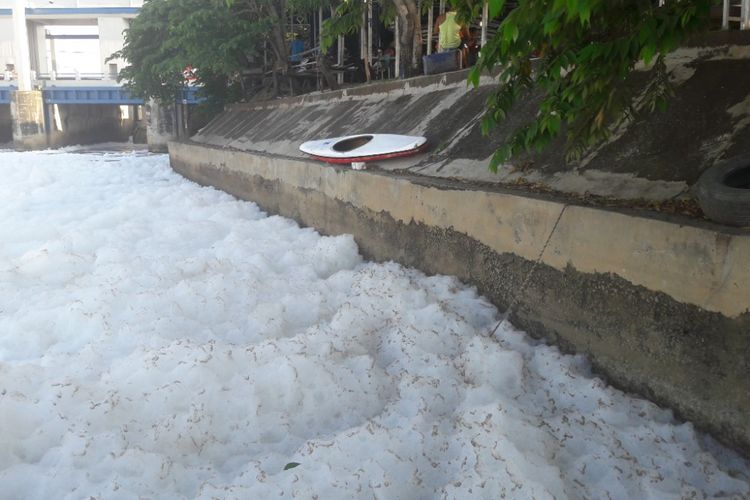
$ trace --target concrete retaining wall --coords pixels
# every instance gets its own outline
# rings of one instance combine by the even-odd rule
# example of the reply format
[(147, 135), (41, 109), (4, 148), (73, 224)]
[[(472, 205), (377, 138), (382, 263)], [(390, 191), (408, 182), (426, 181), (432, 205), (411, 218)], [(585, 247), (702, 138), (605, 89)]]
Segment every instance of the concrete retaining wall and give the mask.
[[(468, 89), (462, 72), (366, 86), (262, 103), (234, 105), (195, 135), (189, 143), (170, 143), (171, 165), (185, 176), (255, 202), (269, 212), (283, 215), (330, 234), (353, 233), (365, 258), (395, 261), (432, 273), (452, 274), (475, 286), (502, 310), (513, 304), (511, 319), (515, 325), (568, 351), (587, 354), (597, 369), (616, 385), (665, 405), (750, 456), (750, 230), (734, 230), (699, 221), (592, 208), (568, 201), (592, 194), (621, 199), (667, 200), (690, 197), (689, 186), (713, 163), (747, 151), (750, 138), (750, 93), (744, 76), (750, 72), (750, 32), (714, 33), (673, 53), (667, 61), (677, 93), (667, 114), (643, 114), (617, 128), (609, 142), (589, 152), (580, 162), (566, 165), (560, 143), (544, 153), (501, 168), (498, 176), (486, 170), (491, 154), (510, 132), (534, 114), (534, 107), (521, 105), (491, 137), (482, 137), (479, 121), (496, 82), (486, 76), (478, 89)], [(368, 132), (425, 135), (431, 147), (426, 154), (373, 165), (365, 172), (311, 163), (297, 149), (303, 140)], [(556, 197), (514, 194), (502, 187), (522, 180), (566, 195)], [(553, 233), (537, 267), (533, 264)], [(644, 71), (633, 78), (635, 84), (644, 79)]]
[(144, 106), (147, 130), (147, 142), (149, 151), (156, 152), (167, 152), (167, 142), (178, 139), (178, 122), (175, 107), (162, 105), (152, 99)]
[(42, 91), (16, 91), (12, 93), (11, 104), (11, 114), (13, 118), (13, 142), (16, 147), (22, 149), (43, 149), (47, 144), (47, 131), (45, 121), (45, 112)]
[[(284, 215), (328, 234), (352, 233), (365, 257), (379, 261), (392, 260), (432, 273), (452, 274), (475, 286), (502, 310), (515, 303), (511, 316), (512, 323), (569, 351), (587, 354), (596, 368), (614, 384), (672, 408), (727, 443), (750, 454), (750, 240), (750, 232), (687, 221), (672, 221), (573, 205), (539, 197), (523, 197), (499, 190), (480, 190), (441, 179), (392, 174), (381, 170), (354, 171), (277, 155), (254, 153), (192, 143), (169, 143), (172, 168), (199, 183), (215, 186), (240, 198), (255, 201), (267, 211)], [(558, 219), (558, 226), (522, 294), (518, 293)]]
[(0, 144), (10, 143), (12, 139), (13, 128), (11, 112), (11, 108), (9, 104), (0, 104)]
[[(685, 46), (667, 60), (676, 93), (667, 112), (654, 114), (644, 113), (614, 129), (612, 139), (591, 151), (579, 162), (566, 164), (561, 140), (545, 152), (502, 167), (497, 175), (488, 171), (489, 160), (495, 150), (517, 126), (528, 122), (536, 112), (533, 106), (519, 105), (510, 116), (487, 137), (482, 135), (480, 119), (496, 86), (495, 79), (485, 77), (477, 89), (467, 86), (465, 71), (385, 83), (261, 103), (235, 105), (192, 138), (197, 142), (232, 148), (302, 158), (297, 145), (307, 140), (361, 133), (393, 133), (426, 136), (430, 145), (428, 153), (405, 161), (384, 163), (382, 167), (425, 176), (476, 181), (493, 184), (524, 182), (579, 196), (597, 195), (623, 199), (670, 200), (678, 196), (689, 197), (689, 188), (706, 168), (723, 159), (745, 152), (750, 141), (750, 93), (746, 75), (750, 74), (750, 31), (727, 33), (711, 33), (701, 46)], [(634, 85), (645, 79), (645, 71), (634, 76)]]

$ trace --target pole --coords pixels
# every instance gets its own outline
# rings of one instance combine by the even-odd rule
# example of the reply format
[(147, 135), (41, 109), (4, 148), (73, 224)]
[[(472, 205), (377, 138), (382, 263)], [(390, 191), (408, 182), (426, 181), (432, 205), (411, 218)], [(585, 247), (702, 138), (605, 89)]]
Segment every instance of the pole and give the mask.
[(368, 64), (372, 63), (373, 47), (373, 2), (368, 0), (368, 10), (367, 33), (367, 46)]
[(318, 54), (316, 59), (317, 63), (316, 64), (317, 68), (316, 85), (317, 90), (321, 90), (323, 87), (323, 74), (320, 65), (325, 63), (326, 55), (323, 50), (322, 30), (323, 16), (323, 8), (319, 6), (318, 12), (317, 33), (317, 40)]
[(26, 16), (26, 8), (24, 0), (15, 0), (12, 13), (13, 19), (14, 42), (13, 46), (14, 50), (15, 66), (18, 78), (18, 90), (23, 91), (28, 91), (32, 90), (31, 79), (30, 55)]
[(323, 9), (324, 8), (320, 7), (318, 13), (318, 22), (317, 37), (318, 45), (322, 53), (322, 33), (323, 13)]
[(360, 31), (360, 58), (364, 65), (364, 69), (365, 79), (368, 84), (371, 80), (371, 77), (369, 69), (370, 64), (368, 40), (369, 31), (368, 22), (367, 9), (363, 9), (362, 12), (361, 24), (362, 28)]
[(427, 42), (427, 47), (426, 52), (429, 56), (432, 52), (433, 25), (434, 21), (433, 19), (434, 15), (434, 0), (428, 0), (430, 4), (428, 13)]
[[(344, 78), (344, 37), (340, 34), (337, 39), (337, 64), (338, 68), (337, 77), (337, 82), (339, 85), (343, 84)], [(331, 19), (336, 15), (334, 7), (331, 7)]]
[(481, 37), (481, 45), (482, 49), (485, 46), (487, 39), (488, 11), (488, 2), (485, 1), (483, 5), (482, 14)]
[(363, 8), (361, 18), (361, 24), (362, 28), (360, 31), (360, 59), (366, 59), (367, 55), (366, 53), (367, 49), (366, 50), (367, 27), (366, 23), (367, 19), (366, 14), (366, 10)]
[(730, 4), (730, 0), (724, 0), (723, 4), (722, 21), (722, 29), (727, 30), (729, 27), (729, 18)]
[(400, 18), (398, 15), (395, 20), (395, 30), (394, 34), (396, 43), (395, 44), (395, 72), (396, 78), (401, 78), (400, 65), (400, 31), (399, 27), (400, 23), (399, 22)]

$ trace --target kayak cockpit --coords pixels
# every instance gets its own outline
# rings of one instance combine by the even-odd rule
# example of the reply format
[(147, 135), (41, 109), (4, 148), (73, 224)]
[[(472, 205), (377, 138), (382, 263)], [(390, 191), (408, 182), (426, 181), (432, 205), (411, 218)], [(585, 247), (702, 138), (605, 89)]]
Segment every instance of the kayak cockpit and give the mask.
[(332, 150), (339, 152), (347, 152), (352, 151), (365, 145), (372, 141), (374, 137), (373, 135), (362, 135), (358, 136), (353, 136), (337, 142), (332, 146)]

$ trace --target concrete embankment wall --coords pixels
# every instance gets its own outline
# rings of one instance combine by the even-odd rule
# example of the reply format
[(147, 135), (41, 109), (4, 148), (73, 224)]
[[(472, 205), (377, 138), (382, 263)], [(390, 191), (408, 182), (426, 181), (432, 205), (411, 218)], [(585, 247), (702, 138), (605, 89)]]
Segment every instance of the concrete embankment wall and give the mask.
[[(682, 47), (667, 60), (676, 95), (666, 113), (641, 113), (616, 127), (610, 141), (587, 153), (580, 161), (566, 164), (563, 145), (558, 143), (544, 152), (501, 167), (497, 175), (488, 171), (490, 156), (515, 128), (531, 119), (535, 112), (534, 106), (521, 105), (488, 137), (482, 136), (480, 119), (495, 88), (496, 81), (486, 77), (477, 89), (467, 87), (466, 74), (461, 72), (367, 86), (268, 102), (235, 105), (197, 134), (194, 141), (223, 147), (302, 158), (297, 145), (306, 140), (362, 133), (393, 133), (426, 136), (430, 145), (429, 153), (408, 161), (383, 163), (382, 168), (405, 171), (410, 174), (495, 184), (530, 183), (552, 190), (580, 196), (597, 195), (621, 199), (671, 200), (676, 197), (690, 197), (689, 188), (705, 169), (719, 161), (747, 151), (750, 140), (750, 87), (746, 84), (750, 73), (750, 32), (713, 33), (700, 45)], [(646, 73), (641, 70), (634, 78), (634, 84), (645, 79)]]
[[(750, 33), (714, 34), (706, 44), (681, 48), (668, 61), (677, 94), (668, 113), (641, 116), (618, 127), (612, 139), (574, 165), (566, 164), (559, 146), (518, 165), (505, 165), (498, 176), (486, 171), (490, 155), (511, 130), (534, 113), (533, 106), (522, 106), (488, 139), (481, 135), (480, 119), (494, 83), (486, 77), (478, 89), (468, 89), (462, 72), (261, 103), (234, 105), (187, 142), (169, 144), (173, 168), (189, 178), (256, 202), (268, 212), (284, 215), (328, 234), (353, 233), (365, 257), (380, 261), (392, 260), (432, 273), (452, 274), (471, 284), (503, 310), (512, 305), (511, 321), (517, 326), (568, 351), (586, 354), (600, 373), (617, 386), (650, 397), (750, 455), (750, 230), (731, 229), (697, 220), (588, 207), (580, 204), (581, 194), (592, 193), (615, 198), (663, 200), (690, 195), (688, 189), (703, 170), (721, 159), (747, 152), (750, 139), (750, 92), (744, 75), (750, 74)], [(296, 149), (303, 140), (367, 132), (386, 132), (427, 136), (431, 149), (424, 155), (371, 165), (365, 172), (313, 163)], [(506, 185), (522, 178), (564, 194), (538, 195), (508, 191)], [(549, 244), (536, 267), (535, 263), (552, 232)]]
[[(418, 177), (378, 170), (354, 171), (284, 156), (254, 153), (196, 143), (170, 143), (170, 157), (174, 170), (202, 184), (215, 186), (242, 199), (252, 200), (271, 213), (284, 215), (328, 234), (352, 233), (365, 257), (379, 261), (392, 260), (432, 273), (452, 274), (471, 284), (503, 310), (514, 303), (510, 319), (515, 325), (568, 351), (587, 354), (595, 367), (616, 386), (639, 393), (671, 408), (729, 444), (750, 453), (750, 232), (684, 220), (670, 221), (647, 216), (566, 204), (555, 200), (484, 189), (436, 178)], [(552, 233), (538, 266), (533, 265)]]

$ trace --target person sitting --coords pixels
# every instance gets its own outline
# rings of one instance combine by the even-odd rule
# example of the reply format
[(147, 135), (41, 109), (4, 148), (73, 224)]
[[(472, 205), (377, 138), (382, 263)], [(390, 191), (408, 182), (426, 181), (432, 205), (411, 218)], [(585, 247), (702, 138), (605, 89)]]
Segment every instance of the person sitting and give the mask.
[(463, 40), (468, 38), (468, 32), (465, 26), (460, 25), (456, 20), (456, 13), (455, 9), (451, 9), (438, 17), (435, 23), (435, 29), (438, 34), (438, 52), (444, 52), (456, 50), (460, 50), (462, 47)]

